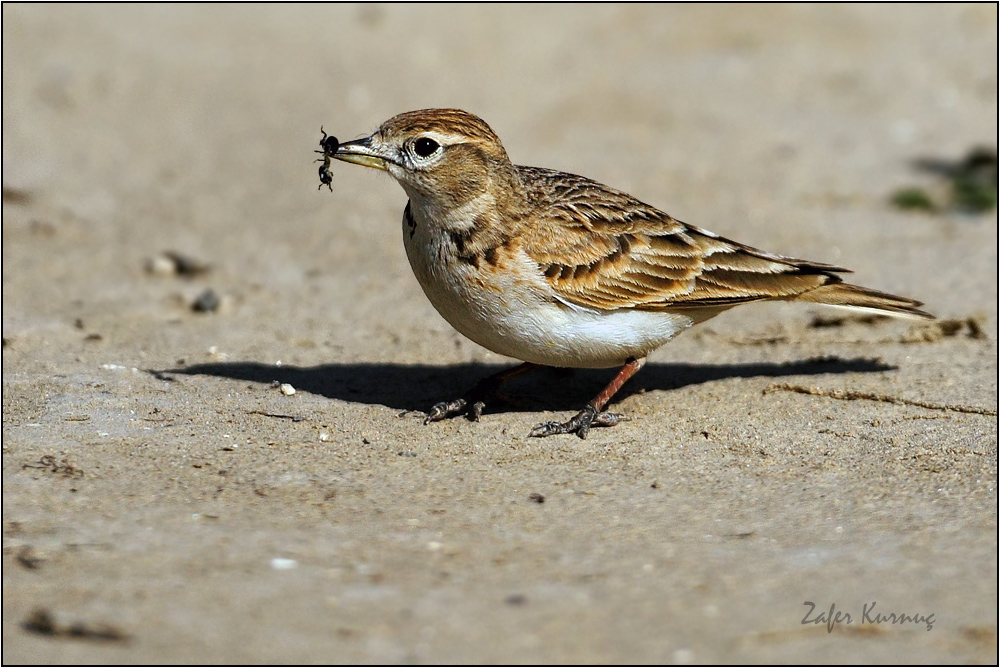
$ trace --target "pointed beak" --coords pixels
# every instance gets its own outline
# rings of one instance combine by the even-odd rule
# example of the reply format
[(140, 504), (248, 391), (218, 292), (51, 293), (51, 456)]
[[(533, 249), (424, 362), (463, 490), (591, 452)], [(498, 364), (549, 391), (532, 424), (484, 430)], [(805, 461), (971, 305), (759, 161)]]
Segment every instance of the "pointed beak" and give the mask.
[(371, 136), (361, 139), (340, 144), (335, 152), (330, 157), (347, 162), (386, 171), (387, 158), (381, 155), (378, 150), (373, 144)]

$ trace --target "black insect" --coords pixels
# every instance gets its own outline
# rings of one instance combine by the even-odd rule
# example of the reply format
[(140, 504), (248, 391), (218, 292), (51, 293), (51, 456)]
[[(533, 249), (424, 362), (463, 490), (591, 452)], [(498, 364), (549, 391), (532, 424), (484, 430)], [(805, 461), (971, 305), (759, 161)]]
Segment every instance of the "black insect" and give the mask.
[(319, 177), (321, 182), (318, 189), (325, 185), (332, 191), (332, 175), (329, 170), (331, 156), (336, 153), (340, 143), (334, 135), (327, 135), (321, 125), (321, 132), (323, 136), (319, 144), (323, 150), (315, 152), (321, 153), (323, 157), (316, 160), (323, 162), (318, 171)]
[(337, 151), (339, 144), (338, 139), (332, 135), (327, 135), (321, 125), (321, 133), (324, 135), (320, 142), (320, 145), (323, 149), (322, 154), (331, 156)]
[(318, 187), (320, 190), (324, 184), (332, 191), (332, 174), (328, 171), (329, 159), (327, 158), (324, 165), (320, 165), (318, 172), (321, 183)]

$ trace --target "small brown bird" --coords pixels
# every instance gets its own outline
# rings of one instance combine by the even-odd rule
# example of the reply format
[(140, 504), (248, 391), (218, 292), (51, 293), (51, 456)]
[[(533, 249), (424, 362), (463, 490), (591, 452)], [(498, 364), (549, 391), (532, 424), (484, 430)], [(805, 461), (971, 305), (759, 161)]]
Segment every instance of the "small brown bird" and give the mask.
[(478, 421), (486, 400), (504, 382), (540, 365), (560, 367), (621, 367), (612, 382), (569, 421), (540, 424), (529, 433), (533, 436), (573, 433), (584, 439), (592, 426), (615, 426), (624, 416), (603, 410), (614, 394), (643, 365), (646, 356), (685, 329), (742, 303), (769, 300), (799, 301), (872, 310), (892, 315), (932, 318), (917, 301), (842, 282), (844, 268), (767, 253), (686, 224), (625, 193), (580, 176), (552, 170), (512, 164), (497, 135), (483, 120), (463, 110), (431, 109), (402, 113), (384, 123), (371, 136), (337, 145), (329, 157), (389, 172), (410, 197), (403, 214), (403, 239), (409, 262), (427, 297), (442, 316), (464, 336), (493, 351), (525, 362), (484, 380), (462, 398), (434, 405), (424, 423), (463, 413)]

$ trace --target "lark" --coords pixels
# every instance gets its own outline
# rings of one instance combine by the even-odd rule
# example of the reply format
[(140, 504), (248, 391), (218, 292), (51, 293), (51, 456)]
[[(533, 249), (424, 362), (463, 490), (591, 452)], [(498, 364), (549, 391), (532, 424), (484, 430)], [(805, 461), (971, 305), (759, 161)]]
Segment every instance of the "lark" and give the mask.
[(687, 224), (623, 192), (581, 176), (553, 170), (512, 164), (497, 134), (479, 117), (458, 109), (429, 109), (400, 114), (386, 121), (370, 136), (339, 144), (335, 139), (322, 144), (327, 157), (389, 172), (410, 198), (403, 212), (402, 231), (405, 250), (413, 272), (433, 306), (460, 333), (485, 348), (524, 363), (483, 380), (461, 398), (436, 404), (426, 416), (425, 424), (463, 413), (475, 421), (502, 383), (539, 366), (582, 368), (620, 368), (608, 386), (568, 421), (539, 424), (529, 435), (575, 434), (584, 439), (591, 427), (617, 425), (625, 416), (603, 410), (622, 385), (642, 367), (647, 356), (681, 332), (737, 305), (768, 300), (798, 301), (864, 309), (892, 315), (932, 318), (918, 301), (843, 282), (845, 268), (768, 253)]

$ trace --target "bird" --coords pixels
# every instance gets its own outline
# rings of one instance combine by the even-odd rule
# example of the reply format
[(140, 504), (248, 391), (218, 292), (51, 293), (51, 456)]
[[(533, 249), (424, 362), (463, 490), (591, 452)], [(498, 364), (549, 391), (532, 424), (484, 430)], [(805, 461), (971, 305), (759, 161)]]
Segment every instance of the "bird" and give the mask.
[(341, 143), (323, 134), (321, 179), (330, 158), (388, 172), (409, 196), (402, 218), (402, 235), (408, 261), (427, 298), (443, 318), (468, 339), (496, 353), (523, 361), (483, 380), (458, 399), (439, 402), (426, 414), (425, 424), (462, 414), (478, 422), (485, 406), (502, 384), (537, 367), (619, 368), (611, 382), (569, 420), (540, 423), (528, 433), (535, 438), (569, 433), (585, 439), (592, 427), (617, 425), (625, 415), (604, 411), (617, 390), (642, 367), (647, 356), (680, 333), (731, 308), (753, 302), (783, 300), (851, 307), (896, 316), (933, 319), (916, 300), (844, 282), (845, 268), (766, 252), (683, 222), (626, 193), (581, 176), (551, 169), (514, 165), (494, 130), (477, 115), (458, 109), (422, 109), (393, 116), (367, 137)]

